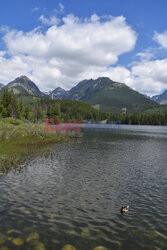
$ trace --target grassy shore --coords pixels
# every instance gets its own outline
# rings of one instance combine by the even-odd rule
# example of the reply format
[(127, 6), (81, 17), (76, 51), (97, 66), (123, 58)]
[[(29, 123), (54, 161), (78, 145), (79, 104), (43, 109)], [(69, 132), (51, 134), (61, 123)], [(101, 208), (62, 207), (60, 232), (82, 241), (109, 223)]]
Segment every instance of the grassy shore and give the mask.
[(8, 172), (12, 167), (16, 168), (20, 165), (24, 158), (28, 156), (42, 151), (46, 151), (46, 146), (52, 143), (58, 142), (65, 141), (74, 136), (67, 134), (62, 134), (54, 132), (46, 132), (44, 129), (44, 124), (33, 124), (29, 122), (23, 122), (19, 120), (15, 120), (11, 118), (8, 118), (0, 121), (0, 173), (1, 175)]

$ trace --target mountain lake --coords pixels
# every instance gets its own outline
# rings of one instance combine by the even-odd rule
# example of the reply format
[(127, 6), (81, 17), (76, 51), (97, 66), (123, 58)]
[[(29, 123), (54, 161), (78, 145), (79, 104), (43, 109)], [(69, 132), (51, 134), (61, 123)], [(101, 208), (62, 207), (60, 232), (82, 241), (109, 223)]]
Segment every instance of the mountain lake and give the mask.
[[(66, 142), (51, 145), (51, 153), (46, 156), (40, 155), (28, 158), (22, 167), (11, 171), (6, 175), (0, 177), (0, 249), (33, 249), (42, 250), (46, 249), (53, 250), (76, 250), (129, 249), (166, 249), (167, 243), (167, 222), (166, 218), (167, 206), (167, 127), (149, 126), (139, 126), (121, 125), (117, 128), (107, 125), (99, 130), (98, 125), (94, 128), (88, 127), (82, 129), (82, 136)], [(120, 208), (125, 205), (129, 205), (129, 212), (121, 215)]]

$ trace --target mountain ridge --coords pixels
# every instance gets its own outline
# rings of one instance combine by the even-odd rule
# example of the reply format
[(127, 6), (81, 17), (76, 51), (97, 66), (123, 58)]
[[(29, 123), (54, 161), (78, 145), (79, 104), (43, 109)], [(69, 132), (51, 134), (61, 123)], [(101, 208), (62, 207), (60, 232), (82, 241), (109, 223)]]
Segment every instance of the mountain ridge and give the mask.
[(35, 83), (25, 76), (20, 76), (14, 80), (9, 83), (4, 87), (0, 90), (7, 89), (14, 94), (31, 95), (42, 97), (50, 97), (56, 99), (65, 99), (80, 100), (86, 102), (94, 107), (99, 110), (114, 113), (120, 113), (122, 109), (127, 109), (128, 113), (141, 112), (145, 111), (147, 109), (156, 108), (160, 105), (154, 101), (147, 98), (142, 94), (136, 91), (129, 87), (125, 84), (120, 82), (116, 82), (107, 77), (100, 77), (96, 79), (86, 79), (81, 81), (69, 90), (67, 91), (59, 87), (51, 91), (47, 94), (45, 94), (39, 90)]
[[(140, 93), (132, 89), (125, 84), (124, 83), (116, 82), (107, 77), (101, 77), (94, 79), (84, 80), (80, 82), (75, 86), (65, 93), (69, 99), (77, 100), (81, 100), (86, 102), (90, 104), (94, 107), (101, 110), (109, 112), (120, 112), (124, 108), (131, 112), (141, 112), (148, 108), (148, 109), (153, 108), (159, 106), (155, 101), (150, 100)], [(59, 98), (64, 99), (64, 93), (61, 97), (59, 94)]]
[(62, 95), (65, 100), (65, 97), (68, 97), (68, 91), (67, 91), (60, 87), (58, 87), (51, 92), (52, 93), (53, 93), (55, 97), (59, 98), (60, 100), (62, 97)]
[(12, 81), (10, 82), (0, 90), (7, 89), (13, 94), (20, 94), (29, 95), (42, 96), (45, 94), (43, 93), (42, 93), (34, 82), (30, 80), (27, 76), (23, 75), (21, 76), (16, 78)]
[(152, 100), (158, 103), (163, 105), (166, 104), (167, 104), (167, 90), (164, 91), (164, 92), (158, 95), (153, 96), (151, 99)]

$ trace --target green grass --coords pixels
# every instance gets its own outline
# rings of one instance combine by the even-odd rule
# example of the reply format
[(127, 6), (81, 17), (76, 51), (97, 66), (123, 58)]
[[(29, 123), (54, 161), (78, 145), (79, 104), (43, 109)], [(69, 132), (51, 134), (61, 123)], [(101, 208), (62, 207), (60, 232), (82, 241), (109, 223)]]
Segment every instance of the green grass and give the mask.
[(0, 121), (0, 169), (1, 175), (8, 172), (12, 167), (17, 168), (22, 162), (25, 157), (35, 154), (40, 152), (47, 151), (46, 148), (50, 143), (54, 143), (63, 141), (68, 140), (73, 135), (56, 133), (55, 131), (51, 132), (45, 132), (43, 124), (35, 124), (23, 122), (19, 120), (15, 120), (10, 118)]

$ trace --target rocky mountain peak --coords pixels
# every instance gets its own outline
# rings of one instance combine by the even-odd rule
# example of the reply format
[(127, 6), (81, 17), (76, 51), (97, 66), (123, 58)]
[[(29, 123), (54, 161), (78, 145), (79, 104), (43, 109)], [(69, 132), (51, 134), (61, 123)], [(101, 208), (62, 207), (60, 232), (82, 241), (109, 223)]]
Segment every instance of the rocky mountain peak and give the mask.
[(27, 82), (32, 82), (31, 79), (24, 75), (23, 75), (19, 77), (18, 77), (13, 81), (17, 82), (21, 82), (19, 81), (24, 82), (22, 81)]

